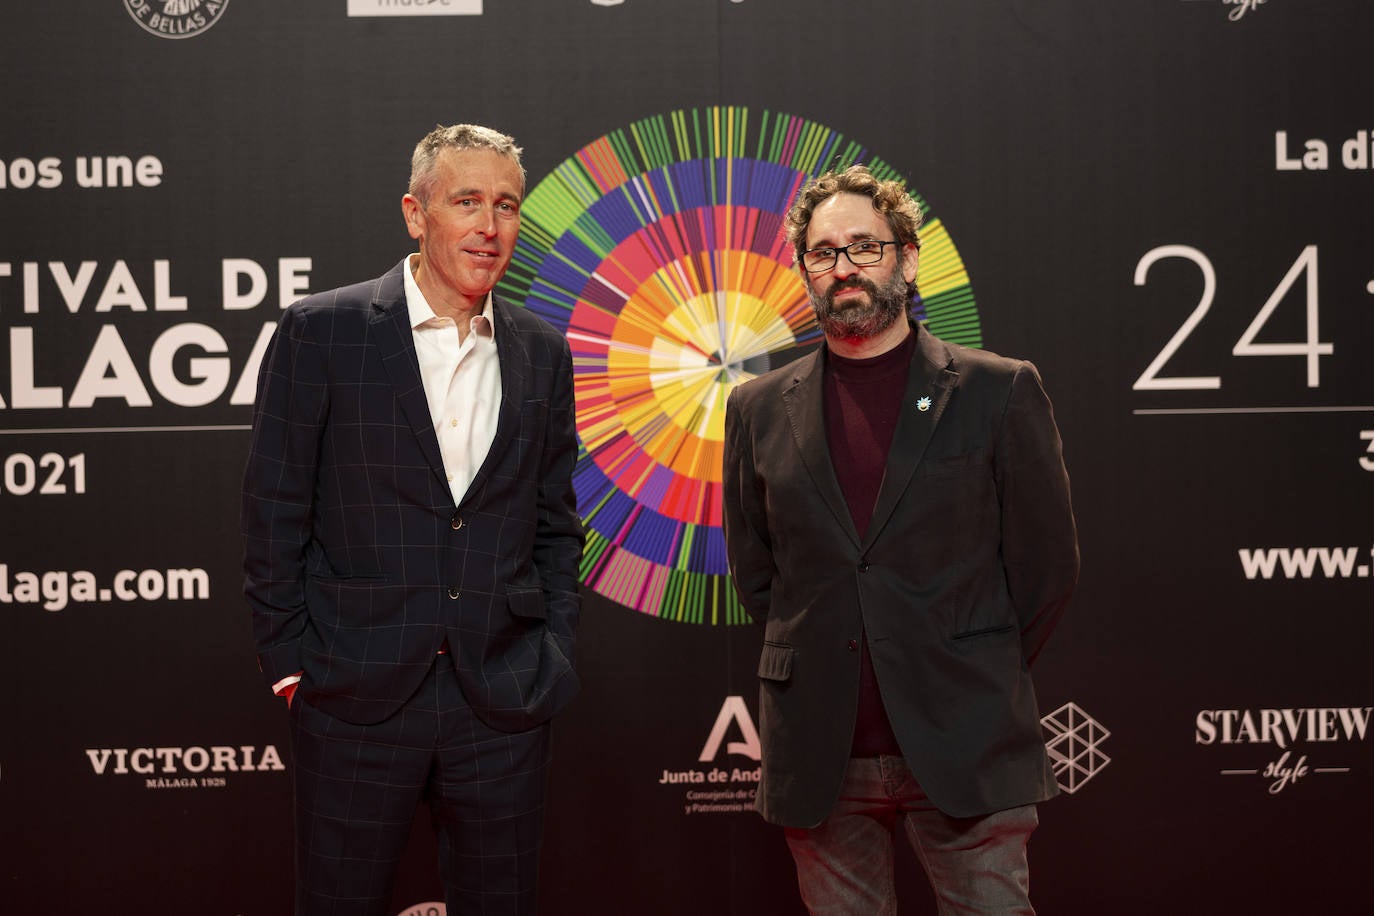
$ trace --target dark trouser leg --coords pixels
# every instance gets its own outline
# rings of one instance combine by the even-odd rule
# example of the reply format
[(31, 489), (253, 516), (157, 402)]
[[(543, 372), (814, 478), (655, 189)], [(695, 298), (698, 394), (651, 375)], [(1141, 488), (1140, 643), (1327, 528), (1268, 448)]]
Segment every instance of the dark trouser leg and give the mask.
[(522, 916), (535, 912), (538, 866), (547, 770), (550, 754), (550, 727), (547, 723), (526, 732), (510, 733), (493, 730), (478, 719), (463, 700), (455, 675), (441, 665), (439, 680), (440, 733), (434, 773), (428, 791), (431, 811), (438, 837), (440, 865), (449, 916)]
[(422, 796), (432, 757), (433, 717), (407, 707), (383, 723), (365, 726), (344, 722), (308, 705), (298, 695), (291, 707), (296, 845), (296, 913), (300, 916), (380, 916), (388, 911), (395, 866), (406, 845), (417, 804)]

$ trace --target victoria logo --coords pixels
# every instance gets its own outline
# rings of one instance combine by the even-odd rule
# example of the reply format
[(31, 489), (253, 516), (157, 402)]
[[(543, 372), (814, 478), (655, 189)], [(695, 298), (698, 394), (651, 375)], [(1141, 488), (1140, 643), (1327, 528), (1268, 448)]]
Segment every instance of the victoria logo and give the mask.
[(1075, 793), (1110, 763), (1110, 759), (1100, 748), (1111, 733), (1074, 703), (1070, 701), (1041, 719), (1046, 736), (1046, 743), (1056, 781), (1062, 790), (1070, 794)]
[(218, 22), (230, 0), (123, 0), (126, 9), (136, 22), (147, 31), (159, 37), (175, 39), (195, 37)]
[(108, 748), (92, 748), (84, 750), (95, 776), (113, 775), (142, 777), (146, 789), (223, 788), (228, 785), (229, 774), (284, 771), (285, 767), (275, 745), (218, 746)]

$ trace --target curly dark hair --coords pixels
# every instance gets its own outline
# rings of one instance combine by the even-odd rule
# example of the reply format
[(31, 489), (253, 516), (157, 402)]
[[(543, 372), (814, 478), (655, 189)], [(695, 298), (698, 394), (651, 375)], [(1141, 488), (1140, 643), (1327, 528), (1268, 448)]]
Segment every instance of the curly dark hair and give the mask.
[(794, 248), (794, 257), (798, 262), (806, 248), (807, 231), (815, 208), (826, 199), (843, 192), (855, 193), (870, 197), (875, 209), (885, 217), (896, 239), (904, 245), (910, 243), (920, 248), (919, 230), (923, 217), (921, 208), (900, 183), (892, 180), (880, 181), (863, 164), (856, 164), (838, 173), (829, 171), (808, 182), (798, 193), (784, 220), (785, 239)]

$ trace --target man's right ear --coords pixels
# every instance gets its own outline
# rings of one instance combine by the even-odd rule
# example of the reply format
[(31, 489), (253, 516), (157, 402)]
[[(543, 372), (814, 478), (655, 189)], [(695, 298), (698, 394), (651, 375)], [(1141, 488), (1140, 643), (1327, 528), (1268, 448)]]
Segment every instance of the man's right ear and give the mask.
[(423, 204), (413, 194), (407, 193), (402, 198), (402, 209), (409, 236), (415, 239), (422, 239), (425, 227), (425, 212)]

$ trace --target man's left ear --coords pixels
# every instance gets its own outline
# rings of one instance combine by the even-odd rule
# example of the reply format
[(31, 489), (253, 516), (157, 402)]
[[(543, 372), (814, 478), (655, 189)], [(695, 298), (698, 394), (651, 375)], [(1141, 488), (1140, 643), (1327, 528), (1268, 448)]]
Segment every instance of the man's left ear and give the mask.
[(916, 245), (912, 243), (908, 243), (902, 247), (902, 271), (905, 281), (909, 283), (914, 282), (917, 276), (919, 257), (919, 251)]

